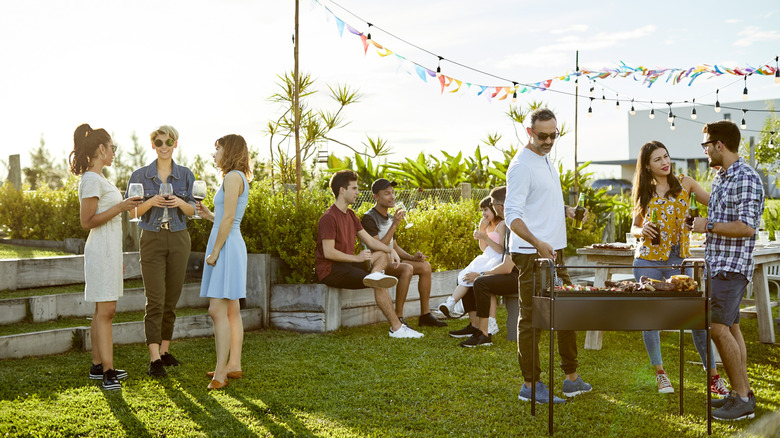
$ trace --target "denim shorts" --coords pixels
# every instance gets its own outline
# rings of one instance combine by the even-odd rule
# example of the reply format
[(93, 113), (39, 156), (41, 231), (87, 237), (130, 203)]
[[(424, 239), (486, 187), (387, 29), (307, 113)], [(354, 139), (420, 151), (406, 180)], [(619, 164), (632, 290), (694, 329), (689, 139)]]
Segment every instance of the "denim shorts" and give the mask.
[(748, 283), (747, 277), (740, 273), (720, 271), (714, 274), (711, 278), (711, 322), (725, 325), (729, 327), (740, 322), (740, 306), (745, 289)]

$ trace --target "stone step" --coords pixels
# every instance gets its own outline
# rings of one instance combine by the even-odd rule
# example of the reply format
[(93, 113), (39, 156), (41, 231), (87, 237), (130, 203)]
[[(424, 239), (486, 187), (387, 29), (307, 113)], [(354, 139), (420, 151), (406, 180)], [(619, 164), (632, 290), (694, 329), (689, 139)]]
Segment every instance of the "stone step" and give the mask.
[[(0, 300), (0, 325), (17, 323), (25, 321), (30, 316), (33, 322), (42, 322), (55, 320), (60, 317), (75, 317), (88, 316), (94, 314), (94, 303), (86, 301), (83, 293), (72, 293), (36, 296)], [(122, 297), (117, 300), (116, 312), (143, 311), (145, 306), (144, 288), (137, 288), (125, 289)], [(208, 298), (200, 298), (200, 282), (184, 284), (177, 308), (203, 308), (208, 307)]]
[[(0, 359), (18, 358), (62, 353), (73, 350), (82, 351), (91, 351), (90, 327), (73, 327), (14, 335), (0, 336)], [(211, 319), (208, 314), (177, 317), (173, 335), (173, 339), (213, 336), (213, 327)], [(113, 324), (113, 332), (114, 344), (118, 345), (131, 344), (143, 344), (145, 341), (143, 321), (130, 322)], [(264, 326), (262, 308), (241, 309), (241, 313), (245, 330), (257, 329)]]

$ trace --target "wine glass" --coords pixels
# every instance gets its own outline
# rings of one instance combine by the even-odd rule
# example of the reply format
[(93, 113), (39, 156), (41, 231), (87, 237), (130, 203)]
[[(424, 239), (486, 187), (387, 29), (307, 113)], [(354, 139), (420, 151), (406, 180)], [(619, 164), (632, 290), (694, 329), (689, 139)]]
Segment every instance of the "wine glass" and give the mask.
[[(201, 180), (196, 180), (193, 184), (192, 195), (195, 200), (200, 203), (204, 200), (207, 194), (207, 185), (205, 181)], [(201, 219), (201, 216), (199, 216), (197, 206), (195, 212), (191, 219)]]
[[(130, 183), (128, 187), (128, 198), (143, 197), (144, 193), (143, 185), (139, 183)], [(137, 205), (135, 208), (135, 217), (129, 220), (131, 222), (140, 222), (140, 218), (138, 216), (137, 209)]]
[[(406, 212), (407, 210), (405, 206), (402, 202), (396, 202), (395, 205), (395, 212), (404, 211)], [(406, 223), (405, 228), (407, 229), (414, 225), (410, 222), (404, 216), (404, 222)]]
[[(161, 183), (160, 187), (159, 194), (164, 197), (166, 201), (171, 199), (173, 195), (173, 191), (171, 183)], [(164, 212), (160, 222), (164, 223), (169, 222), (170, 220), (167, 207), (164, 207)]]

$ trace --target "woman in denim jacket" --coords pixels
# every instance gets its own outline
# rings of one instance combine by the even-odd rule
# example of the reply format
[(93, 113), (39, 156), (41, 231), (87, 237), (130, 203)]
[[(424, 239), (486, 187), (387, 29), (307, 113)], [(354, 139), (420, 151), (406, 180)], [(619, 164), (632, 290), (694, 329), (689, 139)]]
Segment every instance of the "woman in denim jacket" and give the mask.
[[(140, 260), (146, 298), (144, 325), (146, 342), (150, 355), (149, 376), (167, 376), (164, 366), (175, 366), (180, 364), (169, 351), (176, 316), (175, 309), (180, 296), (190, 253), (190, 237), (186, 227), (186, 218), (193, 215), (195, 210), (195, 201), (191, 194), (195, 178), (191, 170), (174, 162), (172, 158), (179, 135), (175, 127), (163, 125), (150, 134), (152, 146), (158, 158), (147, 166), (135, 170), (128, 183), (141, 183), (144, 188), (144, 201), (136, 210), (141, 219)], [(168, 200), (159, 195), (161, 182), (166, 182), (172, 185), (174, 195)], [(164, 208), (168, 209), (169, 220), (164, 223)], [(135, 217), (135, 211), (130, 211), (131, 217)]]

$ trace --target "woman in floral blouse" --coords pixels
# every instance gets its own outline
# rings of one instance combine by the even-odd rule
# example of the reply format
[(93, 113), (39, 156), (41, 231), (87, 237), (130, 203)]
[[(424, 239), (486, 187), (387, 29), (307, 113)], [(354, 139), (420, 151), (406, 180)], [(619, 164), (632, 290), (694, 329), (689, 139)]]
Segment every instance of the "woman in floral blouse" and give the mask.
[[(685, 218), (689, 208), (690, 193), (695, 193), (697, 200), (706, 205), (709, 200), (709, 195), (693, 178), (683, 175), (674, 175), (670, 156), (666, 147), (658, 141), (652, 141), (643, 145), (640, 150), (635, 173), (633, 186), (634, 216), (631, 233), (639, 239), (636, 250), (633, 271), (637, 281), (643, 276), (661, 280), (680, 273), (679, 269), (667, 267), (681, 264), (684, 258), (690, 257), (689, 246), (689, 232), (684, 225)], [(670, 393), (675, 392), (664, 370), (661, 354), (659, 330), (643, 331), (644, 341), (650, 360), (656, 371), (656, 381), (659, 393)], [(724, 397), (729, 393), (715, 366), (710, 370), (711, 390), (715, 394)], [(703, 363), (706, 363), (706, 331), (694, 329), (693, 334), (695, 344)], [(657, 228), (651, 221), (653, 211), (657, 212)], [(652, 244), (652, 238), (660, 234), (660, 244)]]

